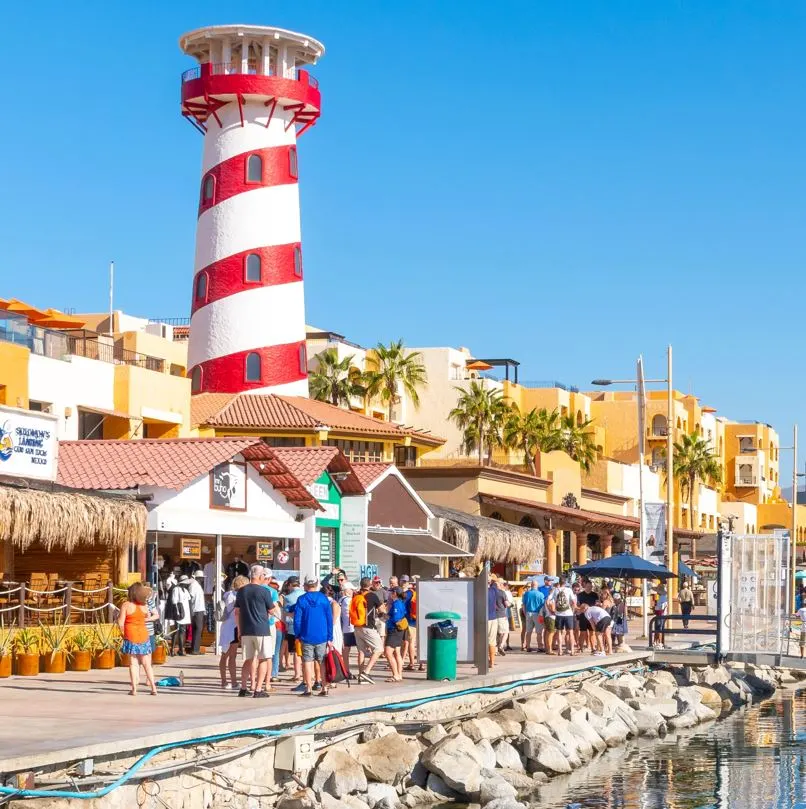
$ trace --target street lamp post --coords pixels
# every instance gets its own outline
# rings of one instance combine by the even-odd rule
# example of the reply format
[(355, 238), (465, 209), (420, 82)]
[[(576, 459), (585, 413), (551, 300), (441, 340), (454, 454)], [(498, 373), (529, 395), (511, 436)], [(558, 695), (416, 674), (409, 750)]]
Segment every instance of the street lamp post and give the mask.
[[(675, 551), (673, 521), (674, 495), (673, 454), (674, 446), (674, 406), (672, 372), (672, 345), (667, 345), (667, 378), (642, 380), (644, 383), (667, 384), (667, 440), (666, 463), (667, 472), (666, 513), (667, 557), (669, 569), (677, 576), (678, 564), (678, 555)], [(594, 379), (591, 384), (599, 386), (607, 386), (615, 384), (630, 384), (639, 385), (639, 380)], [(644, 555), (644, 527), (643, 480), (641, 480), (640, 525), (642, 555)], [(669, 580), (669, 603), (672, 604), (677, 590), (675, 578)], [(639, 438), (639, 473), (642, 477), (644, 460), (640, 450), (643, 445), (643, 434)], [(644, 600), (645, 634), (647, 629), (646, 589), (644, 587)], [(639, 401), (639, 408), (643, 406)]]

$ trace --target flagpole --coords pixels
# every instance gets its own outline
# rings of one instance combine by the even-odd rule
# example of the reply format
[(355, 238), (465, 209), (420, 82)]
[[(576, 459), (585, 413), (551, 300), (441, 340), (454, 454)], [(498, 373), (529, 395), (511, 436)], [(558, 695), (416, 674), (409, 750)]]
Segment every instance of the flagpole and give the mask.
[[(637, 368), (638, 396), (637, 394), (638, 417), (639, 483), (639, 531), (640, 553), (642, 559), (646, 559), (646, 534), (644, 520), (644, 486), (643, 475), (645, 450), (646, 409), (645, 394), (645, 386), (642, 355), (638, 355)], [(649, 620), (647, 600), (647, 581), (643, 577), (641, 584), (643, 634), (649, 641)]]

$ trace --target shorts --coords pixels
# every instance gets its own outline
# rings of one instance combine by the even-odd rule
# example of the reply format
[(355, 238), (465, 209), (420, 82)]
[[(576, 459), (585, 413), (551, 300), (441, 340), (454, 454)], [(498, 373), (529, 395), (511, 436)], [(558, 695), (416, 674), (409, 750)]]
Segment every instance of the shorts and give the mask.
[(544, 618), (544, 627), (546, 631), (550, 633), (556, 631), (556, 616), (552, 615), (545, 615)]
[(591, 624), (588, 620), (584, 615), (578, 615), (578, 624), (580, 631), (590, 631), (592, 628)]
[(487, 640), (489, 646), (497, 646), (498, 630), (498, 620), (494, 618), (495, 619), (489, 619), (487, 623)]
[(498, 626), (498, 634), (508, 634), (510, 630), (509, 620), (506, 616), (497, 618)]
[(573, 630), (574, 626), (574, 615), (557, 615), (556, 618), (556, 624), (557, 630), (561, 631), (568, 630), (568, 631)]
[(150, 655), (152, 652), (152, 644), (150, 639), (143, 642), (136, 642), (126, 639), (124, 639), (121, 646), (121, 653), (136, 656)]
[(327, 651), (327, 643), (325, 642), (315, 644), (303, 643), (302, 644), (302, 658), (303, 662), (323, 662)]
[(251, 660), (256, 657), (260, 660), (267, 660), (273, 657), (274, 645), (274, 640), (272, 636), (242, 636), (242, 645), (244, 660)]
[(595, 627), (597, 633), (602, 633), (610, 626), (612, 622), (612, 618), (609, 616), (607, 616), (598, 621)]
[(383, 650), (383, 644), (377, 630), (366, 627), (355, 627), (355, 633), (356, 645), (361, 652), (366, 655), (370, 655)]
[(660, 615), (656, 613), (655, 628), (655, 632), (660, 633), (664, 632), (665, 626), (665, 618), (660, 613)]
[(406, 631), (406, 640), (412, 645), (416, 646), (417, 638), (417, 626), (410, 623)]
[(343, 648), (353, 648), (357, 646), (357, 642), (356, 637), (354, 632), (352, 632), (343, 634)]
[(539, 622), (539, 613), (527, 613), (526, 615), (525, 626), (527, 633), (533, 630), (539, 632), (540, 632), (542, 628)]
[(387, 630), (385, 642), (385, 646), (389, 648), (400, 648), (402, 647), (405, 631), (396, 629), (392, 630)]

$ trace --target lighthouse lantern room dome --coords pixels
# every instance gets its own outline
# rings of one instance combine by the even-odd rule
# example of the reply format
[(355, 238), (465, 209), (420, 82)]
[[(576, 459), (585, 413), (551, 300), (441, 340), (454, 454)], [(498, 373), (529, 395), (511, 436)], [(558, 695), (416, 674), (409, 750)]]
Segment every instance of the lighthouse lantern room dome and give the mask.
[(307, 70), (324, 52), (323, 44), (305, 35), (273, 27), (225, 24), (196, 30), (180, 37), (180, 48), (200, 63), (181, 75), (181, 113), (205, 136), (199, 192), (188, 364), (194, 392), (271, 392), (307, 396), (307, 359), (305, 351), (304, 279), (298, 187), (299, 167), (296, 139), (320, 117), (321, 101), (318, 83)]

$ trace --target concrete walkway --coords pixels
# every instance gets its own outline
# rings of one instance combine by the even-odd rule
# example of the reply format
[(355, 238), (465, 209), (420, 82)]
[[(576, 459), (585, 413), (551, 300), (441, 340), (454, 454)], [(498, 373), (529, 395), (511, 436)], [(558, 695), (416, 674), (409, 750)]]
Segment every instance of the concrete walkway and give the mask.
[(287, 678), (274, 686), (269, 700), (240, 699), (235, 691), (221, 691), (216, 657), (209, 655), (171, 659), (157, 670), (159, 678), (184, 672), (185, 688), (164, 688), (155, 698), (145, 690), (134, 698), (128, 695), (128, 673), (125, 668), (29, 678), (15, 677), (0, 681), (0, 772), (13, 772), (94, 757), (108, 756), (213, 734), (246, 729), (293, 725), (348, 709), (381, 708), (394, 702), (434, 696), (486, 685), (500, 685), (519, 680), (610, 665), (622, 665), (648, 658), (647, 652), (620, 653), (606, 659), (583, 655), (561, 658), (517, 651), (499, 659), (493, 672), (480, 678), (474, 666), (460, 664), (458, 680), (450, 683), (428, 682), (423, 673), (405, 672), (404, 683), (385, 683), (385, 670), (378, 666), (376, 684), (348, 687), (343, 683), (327, 697), (302, 698), (292, 692), (293, 685)]

